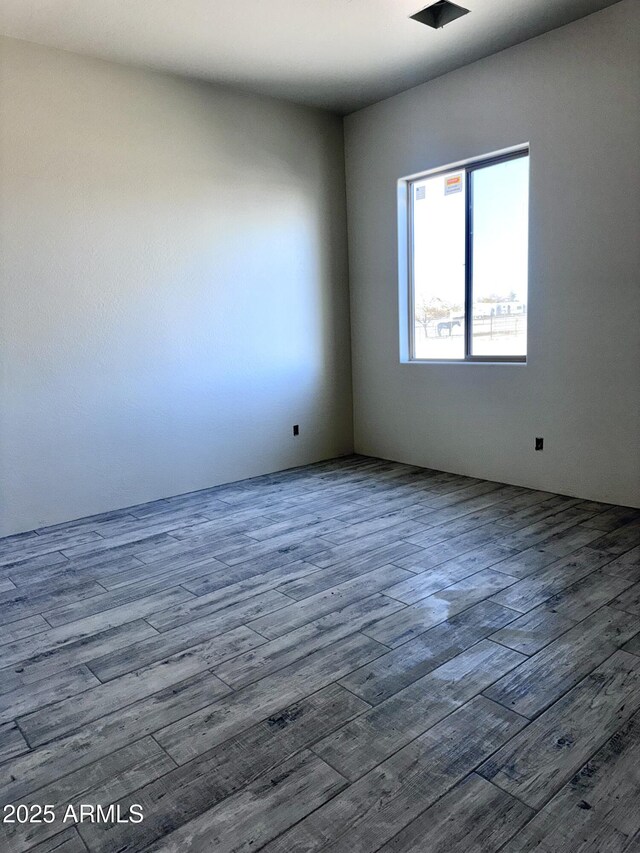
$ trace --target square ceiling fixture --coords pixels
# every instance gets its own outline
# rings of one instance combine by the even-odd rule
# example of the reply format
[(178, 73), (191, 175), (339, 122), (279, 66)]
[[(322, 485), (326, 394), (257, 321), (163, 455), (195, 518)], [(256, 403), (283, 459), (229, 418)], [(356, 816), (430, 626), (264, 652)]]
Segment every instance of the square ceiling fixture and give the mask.
[(443, 27), (454, 20), (467, 14), (469, 10), (446, 0), (437, 0), (439, 1), (424, 8), (410, 17), (412, 19), (431, 27), (435, 29)]

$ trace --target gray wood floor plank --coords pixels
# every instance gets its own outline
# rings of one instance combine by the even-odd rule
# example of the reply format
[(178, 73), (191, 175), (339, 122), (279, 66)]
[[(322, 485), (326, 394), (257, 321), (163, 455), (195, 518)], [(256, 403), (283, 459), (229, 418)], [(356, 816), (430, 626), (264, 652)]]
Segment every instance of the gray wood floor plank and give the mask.
[(119, 561), (115, 564), (104, 564), (97, 568), (91, 567), (90, 571), (107, 590), (113, 590), (134, 583), (142, 582), (154, 578), (160, 578), (168, 574), (177, 573), (181, 579), (189, 577), (200, 577), (222, 571), (226, 568), (224, 564), (207, 554), (200, 554), (195, 559), (190, 551), (184, 551), (167, 558), (149, 563), (144, 562), (137, 558), (131, 558), (134, 564)]
[(336, 545), (348, 543), (365, 536), (382, 532), (386, 529), (392, 529), (399, 524), (415, 522), (420, 523), (428, 517), (429, 513), (425, 506), (410, 505), (410, 506), (382, 513), (373, 518), (347, 525), (343, 522), (340, 530), (327, 532), (323, 537), (328, 541)]
[(493, 568), (521, 579), (538, 572), (542, 569), (554, 563), (559, 559), (557, 555), (544, 550), (541, 546), (535, 545), (524, 550), (516, 551), (512, 550), (503, 561), (494, 564)]
[(183, 853), (189, 851), (205, 853), (214, 850), (218, 853), (246, 853), (263, 845), (316, 809), (345, 787), (346, 781), (335, 771), (311, 753), (304, 752), (285, 763), (276, 771), (251, 783), (244, 789), (167, 836), (157, 845), (149, 849), (169, 853)]
[(360, 634), (354, 634), (279, 671), (226, 697), (223, 701), (215, 702), (175, 723), (166, 726), (156, 733), (156, 739), (178, 764), (182, 764), (232, 737), (262, 719), (326, 686), (383, 653), (384, 647)]
[(145, 820), (137, 826), (97, 825), (83, 827), (83, 835), (92, 851), (99, 853), (134, 853), (201, 814), (266, 773), (270, 772), (321, 737), (368, 708), (368, 705), (336, 685), (331, 685), (253, 726), (238, 736), (192, 761), (176, 768), (164, 776), (134, 792), (120, 803), (125, 810), (134, 802), (143, 805)]
[(94, 546), (98, 546), (105, 541), (98, 533), (91, 531), (80, 533), (63, 529), (51, 534), (42, 536), (36, 535), (27, 539), (12, 543), (5, 539), (0, 543), (0, 567), (10, 565), (15, 562), (43, 556), (48, 553), (58, 551), (63, 552), (69, 548), (78, 547), (90, 548)]
[(631, 585), (630, 581), (620, 578), (607, 575), (601, 570), (596, 570), (547, 599), (541, 606), (550, 611), (576, 621), (581, 621), (603, 605), (611, 602)]
[(264, 519), (264, 525), (254, 524), (247, 532), (250, 537), (258, 541), (263, 541), (305, 529), (310, 536), (316, 533), (316, 526), (320, 525), (317, 530), (323, 531), (317, 534), (323, 537), (335, 530), (339, 530), (345, 527), (345, 523), (335, 517), (329, 518), (322, 518), (311, 512), (300, 512), (286, 520), (272, 520), (270, 516)]
[(336, 516), (339, 520), (351, 525), (387, 516), (400, 512), (400, 518), (394, 521), (411, 520), (417, 516), (423, 516), (434, 512), (421, 499), (421, 495), (413, 490), (401, 489), (397, 496), (387, 496), (383, 502), (373, 501), (365, 501), (359, 504), (353, 503)]
[[(442, 563), (462, 556), (480, 548), (502, 544), (504, 539), (504, 530), (498, 527), (495, 522), (487, 523), (484, 518), (481, 523), (473, 515), (464, 519), (450, 522), (451, 527), (448, 531), (447, 538), (443, 540), (435, 534), (429, 538), (438, 540), (430, 543), (426, 536), (418, 537), (411, 536), (407, 540), (421, 546), (423, 550), (420, 556), (420, 564), (425, 568), (432, 568)], [(463, 532), (459, 531), (465, 527), (470, 528)], [(430, 528), (434, 531), (442, 528)]]
[(640, 520), (636, 519), (595, 540), (590, 543), (592, 547), (606, 551), (614, 556), (619, 556), (632, 549), (640, 545)]
[(640, 583), (637, 583), (623, 592), (616, 598), (611, 601), (611, 606), (634, 614), (640, 616)]
[(597, 532), (588, 528), (584, 528), (579, 524), (554, 534), (540, 543), (539, 547), (543, 550), (557, 555), (558, 557), (567, 555), (572, 553), (576, 550), (589, 544), (597, 539)]
[[(49, 629), (48, 636), (32, 653), (32, 657), (17, 661), (13, 665), (0, 670), (0, 694), (18, 689), (22, 685), (28, 690), (31, 684), (45, 678), (50, 678), (74, 665), (84, 663), (96, 656), (115, 653), (122, 648), (129, 648), (151, 636), (157, 636), (157, 632), (143, 620), (136, 620), (96, 634), (85, 632), (65, 632), (54, 640), (53, 635), (62, 629)], [(15, 648), (14, 657), (20, 657), (20, 645), (14, 646), (8, 644), (7, 648)]]
[(280, 586), (319, 571), (318, 567), (305, 561), (295, 561), (265, 572), (246, 575), (234, 582), (236, 568), (225, 567), (221, 572), (205, 572), (180, 584), (197, 596), (213, 596), (207, 600), (215, 601), (214, 592), (221, 599), (232, 599), (237, 595), (236, 601), (241, 600), (242, 593), (246, 592), (250, 595)]
[(69, 564), (69, 560), (60, 551), (54, 551), (38, 557), (21, 560), (11, 563), (6, 564), (2, 571), (3, 575), (7, 575), (17, 586), (22, 582), (29, 582), (33, 577), (37, 577), (40, 572), (46, 574)]
[(489, 602), (481, 602), (476, 605), (427, 631), (415, 639), (387, 653), (342, 679), (340, 683), (372, 705), (376, 705), (413, 683), (439, 666), (488, 636), (497, 628), (514, 620), (514, 612)]
[(58, 673), (52, 674), (42, 680), (29, 684), (29, 689), (25, 690), (23, 686), (13, 691), (0, 694), (0, 723), (7, 722), (32, 712), (37, 711), (46, 713), (45, 709), (51, 704), (65, 700), (101, 683), (85, 665), (77, 665)]
[(433, 472), (423, 474), (422, 478), (418, 481), (415, 485), (423, 499), (429, 503), (435, 498), (461, 490), (471, 485), (480, 483), (481, 481), (475, 478), (467, 477), (446, 472)]
[(85, 583), (65, 585), (58, 589), (41, 591), (32, 590), (26, 591), (22, 588), (10, 590), (0, 595), (0, 624), (6, 625), (24, 618), (42, 613), (64, 601), (78, 601), (104, 593), (104, 589), (93, 581)]
[(613, 506), (602, 505), (604, 511), (600, 512), (584, 523), (583, 525), (606, 532), (610, 532), (629, 523), (636, 521), (640, 518), (640, 510), (629, 507)]
[(120, 800), (132, 792), (151, 783), (174, 769), (175, 764), (151, 737), (146, 737), (62, 778), (20, 801), (27, 805), (48, 803), (54, 807), (56, 819), (53, 823), (0, 824), (0, 849), (5, 849), (18, 853), (32, 849), (33, 844), (42, 844), (49, 838), (55, 837), (65, 825), (64, 818), (68, 806), (72, 805), (76, 811), (79, 803), (107, 806)]
[(38, 634), (28, 640), (21, 640), (17, 643), (5, 645), (2, 650), (3, 663), (7, 666), (52, 650), (77, 638), (87, 637), (132, 622), (168, 607), (172, 602), (176, 604), (194, 597), (191, 593), (179, 586), (136, 600), (66, 624)]
[(461, 780), (506, 740), (521, 729), (525, 720), (480, 696), (461, 708), (358, 780), (322, 807), (264, 848), (263, 853), (311, 853), (322, 850), (334, 853), (373, 853)]
[(7, 761), (28, 751), (29, 747), (15, 722), (11, 721), (6, 723), (0, 724), (0, 763)]
[[(206, 537), (200, 542), (193, 538), (187, 542), (179, 542), (169, 534), (159, 534), (147, 539), (119, 546), (111, 550), (111, 554), (125, 554), (135, 557), (140, 563), (151, 564), (166, 560), (172, 559), (195, 562), (213, 558), (220, 552), (230, 547), (235, 543), (239, 545), (254, 541), (240, 534), (232, 534), (218, 538)], [(96, 562), (110, 552), (98, 552), (94, 554), (85, 555), (84, 560)], [(82, 558), (75, 557), (74, 561)]]
[[(247, 546), (261, 542), (266, 543), (271, 542), (275, 548), (281, 547), (286, 539), (289, 544), (298, 543), (305, 531), (308, 539), (319, 538), (326, 532), (330, 532), (344, 525), (334, 519), (309, 520), (306, 525), (283, 525), (283, 530), (278, 534), (273, 529), (275, 523), (268, 514), (269, 507), (265, 507), (262, 514), (258, 516), (245, 512), (248, 517), (240, 522), (233, 516), (221, 522), (219, 517), (206, 524), (171, 532), (172, 537), (182, 542), (195, 544), (218, 543), (223, 536), (226, 541), (240, 533), (238, 545), (243, 544)], [(223, 550), (230, 550), (229, 545)]]
[(604, 566), (603, 571), (608, 574), (610, 574), (627, 579), (634, 583), (640, 582), (640, 546), (638, 546), (618, 557)]
[(330, 491), (327, 498), (283, 500), (277, 510), (268, 509), (269, 517), (274, 522), (287, 521), (295, 517), (301, 512), (308, 512), (320, 520), (334, 518), (350, 513), (356, 513), (361, 507), (352, 500), (348, 500)]
[(597, 570), (551, 597), (495, 634), (491, 638), (508, 646), (529, 655), (534, 654), (571, 628), (573, 624), (582, 620), (615, 597), (620, 587), (611, 584), (602, 570)]
[(330, 545), (328, 541), (321, 538), (308, 538), (303, 531), (285, 535), (261, 542), (251, 541), (240, 548), (235, 545), (216, 554), (221, 561), (231, 566), (254, 559), (271, 555), (275, 552), (294, 554), (296, 559), (304, 559), (314, 554), (318, 554)]
[(86, 853), (86, 847), (79, 835), (76, 827), (72, 826), (59, 833), (54, 837), (50, 838), (35, 846), (30, 848), (30, 853)]
[(15, 662), (35, 657), (40, 654), (47, 653), (77, 639), (82, 639), (137, 620), (175, 604), (195, 597), (180, 587), (175, 587), (102, 612), (46, 631), (27, 639), (3, 646), (2, 653), (3, 665), (8, 666)]
[(5, 625), (0, 626), (0, 646), (6, 644), (14, 642), (21, 639), (29, 637), (42, 631), (50, 629), (51, 626), (47, 623), (41, 615), (30, 616)]
[(126, 509), (117, 509), (64, 522), (60, 522), (53, 525), (36, 528), (35, 533), (42, 535), (46, 535), (61, 530), (74, 530), (79, 531), (94, 530), (98, 530), (102, 524), (121, 519), (133, 518), (132, 513)]
[(396, 565), (398, 559), (409, 553), (413, 553), (416, 549), (407, 543), (399, 542), (374, 551), (369, 555), (356, 557), (334, 566), (321, 570), (317, 568), (313, 575), (309, 574), (299, 579), (284, 583), (277, 589), (296, 600), (300, 600), (337, 585), (343, 582), (390, 564)]
[(0, 765), (0, 797), (5, 802), (13, 802), (33, 793), (42, 787), (111, 754), (118, 749), (143, 738), (156, 731), (168, 722), (180, 719), (229, 692), (229, 688), (212, 674), (195, 676), (117, 712), (105, 716), (78, 731), (15, 758)]
[(63, 698), (41, 710), (19, 717), (18, 722), (29, 743), (33, 747), (63, 736), (97, 719), (205, 671), (218, 665), (228, 657), (258, 644), (261, 638), (244, 629), (231, 637), (227, 634), (212, 638), (153, 664), (121, 676), (104, 684), (98, 684), (71, 698)]
[[(339, 534), (347, 527), (347, 523), (335, 515), (330, 517), (319, 518), (314, 517), (314, 513), (307, 513), (307, 524), (302, 524), (299, 519), (286, 522), (272, 520), (269, 515), (268, 523), (260, 527), (256, 525), (247, 533), (251, 538), (260, 541), (268, 541), (290, 533), (300, 536), (304, 531), (308, 537), (319, 537), (331, 541), (328, 537)], [(299, 515), (304, 516), (304, 512)]]
[(515, 835), (518, 830), (534, 816), (534, 811), (476, 774), (471, 774), (439, 801), (424, 812), (390, 841), (380, 848), (380, 853), (424, 853), (428, 851), (447, 853), (485, 853), (498, 850)]
[(463, 561), (452, 561), (451, 563), (443, 564), (428, 572), (414, 575), (387, 589), (386, 594), (406, 604), (413, 604), (420, 600), (432, 595), (476, 574), (476, 570)]
[(570, 498), (560, 495), (550, 495), (546, 500), (524, 508), (501, 519), (499, 525), (504, 528), (513, 530), (522, 529), (543, 520), (550, 519), (570, 508), (577, 506), (581, 502), (576, 498)]
[(171, 565), (171, 561), (163, 562), (162, 571), (157, 571), (156, 563), (142, 564), (142, 568), (126, 573), (100, 578), (100, 583), (108, 589), (114, 591), (127, 586), (133, 582), (148, 582), (156, 578), (174, 577), (176, 583), (186, 588), (193, 582), (207, 582), (209, 591), (220, 589), (234, 583), (256, 577), (261, 573), (258, 567), (249, 563), (229, 567), (214, 558), (193, 562), (187, 559), (183, 565)]
[(104, 580), (111, 572), (132, 571), (142, 566), (141, 562), (134, 557), (112, 557), (108, 558), (103, 555), (103, 560), (85, 564), (83, 560), (68, 560), (63, 564), (59, 564), (37, 572), (14, 578), (18, 588), (28, 590), (43, 586), (49, 587), (68, 580), (77, 582), (90, 581), (98, 582), (101, 586), (105, 586)]
[(189, 622), (201, 619), (217, 613), (220, 621), (228, 629), (263, 616), (274, 613), (283, 608), (291, 605), (291, 599), (274, 589), (267, 590), (244, 598), (240, 593), (240, 600), (235, 600), (238, 596), (231, 596), (231, 600), (227, 603), (219, 595), (192, 597), (185, 602), (149, 615), (146, 619), (150, 625), (160, 632), (164, 632)]
[(97, 593), (88, 598), (73, 601), (51, 609), (44, 607), (40, 611), (45, 619), (52, 627), (56, 627), (107, 611), (124, 604), (137, 601), (148, 596), (176, 587), (179, 579), (174, 575), (160, 580), (152, 579), (107, 592), (101, 587)]
[[(433, 552), (450, 549), (453, 557), (466, 552), (464, 546), (469, 544), (468, 552), (475, 545), (484, 545), (489, 544), (498, 539), (498, 532), (493, 535), (484, 535), (496, 529), (488, 526), (503, 514), (492, 509), (484, 509), (435, 525), (425, 523), (423, 530), (415, 533), (408, 537), (409, 541)], [(504, 530), (499, 529), (499, 535), (504, 537)]]
[(462, 571), (469, 570), (467, 574), (471, 574), (482, 569), (489, 568), (511, 574), (506, 568), (501, 568), (505, 559), (517, 553), (510, 549), (503, 548), (498, 545), (491, 545), (473, 550), (453, 559), (432, 565), (434, 558), (432, 554), (425, 557), (425, 565), (422, 564), (421, 555), (424, 556), (422, 549), (405, 558), (390, 560), (394, 564), (412, 571), (412, 572), (424, 574), (427, 570), (434, 571), (436, 568), (444, 572), (450, 568), (455, 567)]
[(628, 642), (623, 648), (623, 650), (640, 656), (640, 634), (638, 634)]
[(367, 635), (392, 648), (400, 645), (418, 636), (439, 623), (445, 621), (460, 612), (514, 583), (516, 579), (488, 568), (456, 583), (437, 593), (420, 600), (415, 604), (379, 621), (376, 625), (366, 630)]
[(67, 558), (74, 566), (91, 567), (101, 566), (119, 561), (127, 562), (133, 558), (139, 553), (146, 553), (150, 549), (170, 544), (175, 545), (175, 540), (167, 533), (145, 535), (146, 538), (122, 544), (114, 544), (112, 540), (108, 542), (109, 547), (96, 549), (81, 555), (76, 554), (71, 558)]
[[(316, 557), (319, 553), (323, 553), (329, 543), (321, 539), (311, 539), (307, 541), (299, 541), (287, 546), (275, 547), (271, 550), (265, 547), (262, 554), (251, 554), (247, 548), (241, 549), (246, 557), (244, 561), (238, 560), (230, 565), (234, 568), (238, 568), (243, 565), (250, 565), (255, 572), (266, 572), (292, 562), (303, 560), (316, 564)], [(232, 553), (239, 557), (239, 552), (236, 548)], [(266, 543), (253, 543), (257, 548)], [(217, 557), (221, 559), (222, 553)]]
[(230, 655), (238, 654), (247, 649), (266, 641), (264, 638), (238, 622), (238, 612), (223, 618), (218, 614), (188, 623), (170, 631), (160, 634), (150, 627), (147, 637), (136, 643), (100, 654), (96, 654), (87, 660), (89, 667), (101, 681), (105, 682), (124, 674), (153, 664), (158, 661), (202, 643), (220, 636), (225, 637), (220, 642), (228, 642)]
[(168, 498), (161, 501), (148, 503), (129, 508), (128, 513), (139, 519), (162, 519), (168, 515), (172, 515), (178, 511), (190, 512), (210, 518), (219, 513), (228, 512), (228, 505), (216, 498), (208, 489), (203, 492), (190, 493), (182, 496)]
[[(391, 543), (396, 543), (425, 526), (411, 522), (406, 522), (387, 529), (383, 532), (362, 537), (351, 543), (328, 547), (323, 551), (310, 557), (308, 561), (316, 565), (320, 568), (326, 568), (358, 556), (368, 557), (375, 549), (386, 547)], [(419, 546), (412, 546), (416, 553), (420, 551)]]
[(626, 841), (623, 849), (623, 853), (640, 853), (640, 833), (637, 833), (633, 838)]
[(527, 655), (533, 655), (570, 629), (576, 622), (550, 610), (542, 605), (511, 621), (499, 630), (488, 636), (492, 640)]
[(371, 624), (403, 606), (399, 603), (381, 594), (375, 594), (326, 615), (282, 636), (235, 657), (213, 670), (223, 681), (236, 690), (283, 668), (317, 650), (332, 644), (353, 633), (366, 629)]
[(538, 572), (519, 581), (493, 597), (494, 601), (524, 613), (532, 609), (602, 566), (607, 559), (588, 549), (584, 548), (569, 556), (560, 559)]
[(431, 507), (437, 510), (465, 503), (480, 496), (485, 496), (488, 494), (494, 494), (498, 491), (507, 487), (502, 487), (499, 483), (487, 481), (480, 481), (471, 485), (434, 499), (430, 503)]
[(540, 808), (588, 759), (600, 746), (640, 708), (640, 659), (623, 651), (618, 651), (580, 682), (487, 761), (479, 770), (482, 775), (533, 808)]
[(508, 502), (510, 514), (517, 513), (527, 509), (537, 507), (553, 498), (558, 498), (553, 493), (527, 489), (522, 489), (520, 494), (509, 497)]
[(179, 540), (174, 535), (175, 531), (171, 531), (170, 542), (179, 542), (172, 547), (168, 544), (161, 544), (151, 548), (145, 547), (138, 547), (135, 552), (138, 559), (146, 563), (156, 562), (160, 558), (166, 558), (173, 553), (190, 552), (194, 555), (201, 554), (215, 557), (219, 554), (233, 548), (245, 547), (255, 543), (254, 539), (242, 532), (248, 525), (255, 523), (255, 512), (254, 517), (249, 521), (239, 522), (228, 519), (224, 526), (213, 525), (204, 532), (198, 526), (182, 530), (183, 538)]
[[(581, 511), (573, 506), (548, 518), (507, 534), (502, 541), (503, 546), (518, 549), (524, 549), (536, 544), (552, 546), (558, 540), (559, 535), (573, 528), (582, 521), (590, 518), (592, 514), (588, 511)], [(593, 542), (597, 543), (599, 539), (594, 539)]]
[(498, 489), (494, 489), (483, 495), (452, 503), (448, 506), (438, 509), (432, 509), (423, 516), (417, 516), (417, 521), (422, 521), (429, 526), (433, 527), (448, 523), (462, 517), (474, 514), (486, 509), (493, 508), (492, 512), (482, 515), (489, 520), (494, 520), (499, 518), (513, 510), (512, 500), (517, 500), (517, 496), (525, 491), (514, 487), (503, 487)]
[(640, 631), (640, 619), (608, 607), (604, 607), (569, 630), (484, 691), (485, 695), (524, 716), (534, 718), (626, 643), (629, 639)]
[(9, 551), (14, 547), (21, 545), (19, 544), (31, 540), (32, 542), (35, 538), (37, 542), (37, 533), (35, 530), (31, 530), (6, 536), (2, 539), (3, 549)]
[[(95, 555), (102, 551), (107, 551), (122, 545), (130, 545), (144, 547), (144, 540), (152, 536), (167, 534), (171, 532), (171, 526), (165, 523), (153, 524), (147, 524), (136, 520), (128, 530), (126, 524), (122, 525), (123, 531), (105, 538), (99, 537), (98, 539), (88, 538), (89, 534), (74, 537), (75, 541), (70, 541), (57, 548), (70, 559), (85, 555)], [(198, 521), (207, 521), (206, 517), (199, 517)]]
[(638, 806), (640, 794), (640, 717), (637, 713), (630, 721), (617, 732), (560, 790), (504, 849), (503, 853), (563, 853), (567, 851), (628, 850), (627, 844), (640, 830), (640, 810)]
[(106, 538), (112, 537), (117, 538), (123, 534), (142, 531), (146, 533), (169, 532), (173, 535), (178, 531), (188, 527), (205, 526), (211, 523), (211, 519), (205, 514), (196, 510), (192, 504), (185, 506), (175, 506), (169, 505), (165, 511), (141, 519), (131, 514), (125, 518), (118, 518), (110, 520), (100, 525), (99, 530), (100, 534)]
[(505, 673), (518, 666), (525, 658), (521, 654), (484, 640), (440, 666), (315, 745), (313, 750), (352, 782), (481, 692)]
[(578, 524), (566, 530), (563, 530), (559, 533), (555, 533), (547, 539), (540, 543), (540, 547), (543, 551), (547, 551), (551, 554), (557, 554), (558, 557), (565, 557), (578, 549), (590, 544), (597, 539), (596, 531)]
[(312, 621), (320, 616), (337, 610), (373, 593), (381, 591), (409, 576), (409, 572), (393, 566), (385, 566), (304, 599), (278, 611), (279, 615), (273, 613), (247, 623), (253, 629), (270, 639), (276, 638)]

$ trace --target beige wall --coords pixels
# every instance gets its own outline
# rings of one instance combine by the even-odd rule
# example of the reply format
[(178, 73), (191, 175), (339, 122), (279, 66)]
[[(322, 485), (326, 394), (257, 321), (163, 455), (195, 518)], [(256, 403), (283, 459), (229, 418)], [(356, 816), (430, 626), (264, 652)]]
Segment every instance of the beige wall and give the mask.
[[(342, 122), (328, 114), (5, 39), (0, 41), (0, 535), (347, 453), (353, 448)], [(291, 436), (293, 423), (301, 424), (300, 438)]]
[[(406, 462), (610, 502), (640, 505), (640, 136), (640, 3), (624, 0), (606, 10), (351, 115), (346, 121), (346, 138), (355, 431), (356, 451)], [(527, 366), (399, 364), (397, 207), (396, 182), (401, 177), (526, 142), (531, 146), (529, 337), (529, 360)], [(545, 451), (534, 453), (534, 436), (545, 437)]]

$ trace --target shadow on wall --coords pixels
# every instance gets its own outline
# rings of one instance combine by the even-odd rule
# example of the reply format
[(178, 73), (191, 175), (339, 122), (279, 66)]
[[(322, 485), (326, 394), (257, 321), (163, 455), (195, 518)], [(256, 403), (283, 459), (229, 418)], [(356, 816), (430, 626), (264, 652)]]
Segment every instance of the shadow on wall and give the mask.
[[(0, 474), (7, 491), (0, 501), (0, 533), (14, 532), (349, 452), (352, 448), (349, 322), (341, 121), (326, 113), (6, 40), (1, 127), (5, 263), (2, 273), (2, 359), (5, 370), (0, 435)], [(293, 422), (303, 425), (299, 442), (289, 439)]]

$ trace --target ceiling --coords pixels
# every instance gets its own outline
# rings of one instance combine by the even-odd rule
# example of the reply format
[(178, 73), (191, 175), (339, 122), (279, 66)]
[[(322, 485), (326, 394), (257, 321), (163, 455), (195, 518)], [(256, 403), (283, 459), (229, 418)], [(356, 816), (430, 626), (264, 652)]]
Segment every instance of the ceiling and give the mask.
[(472, 12), (437, 31), (408, 18), (430, 0), (181, 0), (0, 0), (0, 32), (9, 36), (120, 62), (130, 63), (238, 86), (244, 89), (346, 113), (613, 4), (616, 0), (456, 0)]

